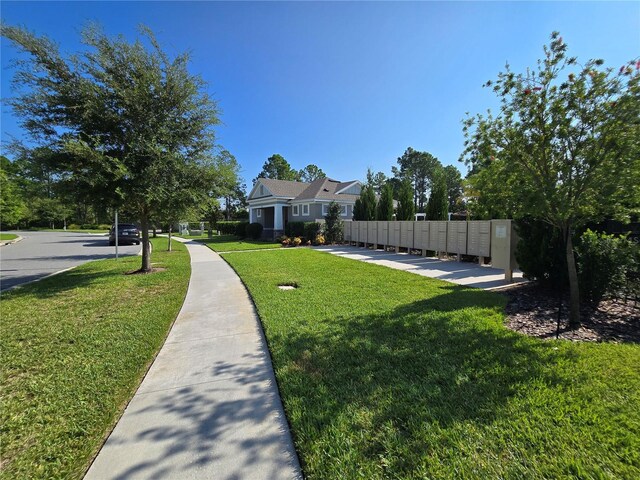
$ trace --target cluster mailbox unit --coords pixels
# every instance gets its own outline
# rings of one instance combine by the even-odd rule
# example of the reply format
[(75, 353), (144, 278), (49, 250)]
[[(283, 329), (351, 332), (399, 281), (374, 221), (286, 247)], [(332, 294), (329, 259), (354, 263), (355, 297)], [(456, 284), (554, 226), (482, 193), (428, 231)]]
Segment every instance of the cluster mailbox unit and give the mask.
[(517, 268), (515, 253), (517, 237), (511, 220), (492, 220), (488, 221), (344, 221), (344, 241), (358, 246), (399, 250), (401, 247), (409, 250), (420, 250), (425, 257), (428, 251), (436, 252), (439, 257), (449, 254), (456, 254), (459, 260), (462, 255), (477, 256), (483, 265), (486, 257), (491, 257), (491, 265), (495, 268), (504, 269), (506, 280), (511, 281), (513, 270)]

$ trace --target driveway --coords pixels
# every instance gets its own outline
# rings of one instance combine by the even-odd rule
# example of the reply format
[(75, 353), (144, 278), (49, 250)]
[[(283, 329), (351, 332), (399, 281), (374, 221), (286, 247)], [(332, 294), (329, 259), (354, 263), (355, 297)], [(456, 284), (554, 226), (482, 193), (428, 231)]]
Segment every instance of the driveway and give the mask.
[[(99, 235), (84, 233), (56, 232), (6, 232), (20, 235), (23, 239), (17, 243), (0, 247), (0, 290), (5, 290), (14, 286), (42, 278), (46, 276), (90, 261), (115, 257), (115, 247), (108, 246), (108, 239), (106, 235)], [(134, 245), (132, 246), (119, 246), (119, 255), (136, 255), (142, 247)]]

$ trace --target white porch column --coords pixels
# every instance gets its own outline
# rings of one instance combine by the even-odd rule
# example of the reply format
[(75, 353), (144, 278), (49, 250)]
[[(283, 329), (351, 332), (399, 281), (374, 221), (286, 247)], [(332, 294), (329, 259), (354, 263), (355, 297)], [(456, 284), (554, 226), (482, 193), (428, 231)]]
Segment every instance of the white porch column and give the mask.
[(274, 207), (274, 230), (284, 230), (283, 215), (283, 207), (280, 205), (276, 204)]
[(250, 223), (254, 223), (255, 222), (254, 217), (254, 208), (249, 207), (249, 221)]

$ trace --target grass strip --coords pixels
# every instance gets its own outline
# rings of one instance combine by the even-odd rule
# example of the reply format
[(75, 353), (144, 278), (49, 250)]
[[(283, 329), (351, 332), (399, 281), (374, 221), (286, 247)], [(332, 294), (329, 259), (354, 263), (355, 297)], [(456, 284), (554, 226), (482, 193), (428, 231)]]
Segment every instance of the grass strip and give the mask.
[[(233, 235), (220, 235), (210, 239), (205, 237), (198, 239), (200, 241), (216, 252), (226, 252), (250, 250), (263, 249), (276, 249), (281, 248), (281, 244), (277, 243), (260, 240), (244, 239), (241, 240), (237, 237)], [(188, 239), (192, 237), (184, 237)]]
[(4, 233), (0, 233), (0, 241), (7, 241), (15, 239), (19, 236), (15, 234)]
[[(223, 255), (245, 282), (255, 302), (266, 333), (283, 402), (307, 478), (375, 479), (472, 478), (640, 478), (640, 345), (602, 343), (596, 344), (538, 340), (510, 331), (503, 326), (504, 299), (500, 295), (306, 249), (288, 251)], [(282, 291), (276, 287), (280, 284), (296, 285), (297, 289)]]
[(166, 270), (146, 275), (125, 275), (140, 267), (140, 256), (91, 262), (59, 275), (2, 294), (2, 321), (0, 327), (0, 346), (2, 354), (1, 378), (0, 455), (2, 462), (0, 478), (81, 478), (90, 461), (137, 388), (151, 361), (159, 349), (184, 300), (190, 275), (189, 255), (184, 246), (175, 241), (172, 253), (166, 252), (167, 239), (153, 239), (153, 264)]

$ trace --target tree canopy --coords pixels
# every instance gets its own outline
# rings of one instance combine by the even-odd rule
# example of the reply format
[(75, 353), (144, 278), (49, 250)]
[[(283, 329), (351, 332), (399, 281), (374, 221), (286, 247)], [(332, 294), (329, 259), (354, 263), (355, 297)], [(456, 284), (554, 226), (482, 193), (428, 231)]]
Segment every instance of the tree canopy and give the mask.
[(300, 181), (309, 183), (319, 178), (326, 178), (326, 174), (315, 164), (309, 164), (303, 169), (298, 172), (298, 178)]
[(475, 115), (464, 122), (465, 149), (461, 159), (471, 166), (470, 186), (475, 196), (475, 205), (486, 211), (501, 211), (516, 218), (531, 217), (541, 219), (559, 231), (564, 239), (571, 298), (570, 325), (579, 325), (579, 295), (572, 240), (573, 230), (589, 221), (597, 221), (605, 217), (623, 218), (640, 210), (640, 63), (636, 60), (624, 65), (617, 71), (603, 67), (604, 62), (598, 59), (579, 64), (576, 58), (567, 56), (567, 46), (559, 34), (555, 31), (536, 67), (519, 74), (512, 72), (508, 64), (495, 81), (486, 82), (500, 99), (500, 114)]
[(391, 167), (393, 175), (402, 181), (407, 181), (411, 184), (413, 191), (413, 199), (416, 211), (423, 212), (426, 204), (428, 194), (433, 180), (433, 176), (435, 172), (441, 165), (438, 159), (428, 152), (417, 151), (410, 147), (397, 160), (398, 166)]
[(267, 178), (280, 180), (297, 181), (299, 180), (299, 172), (291, 167), (288, 161), (280, 154), (272, 154), (265, 162), (261, 171), (256, 178)]
[(192, 194), (194, 203), (212, 187), (208, 183), (216, 180), (213, 174), (214, 127), (219, 121), (218, 105), (206, 92), (205, 81), (188, 71), (189, 54), (181, 54), (171, 57), (164, 52), (152, 32), (147, 27), (140, 27), (139, 37), (131, 44), (121, 36), (109, 37), (95, 24), (82, 30), (82, 43), (86, 48), (74, 55), (63, 57), (54, 42), (45, 37), (39, 37), (22, 28), (2, 25), (2, 33), (28, 58), (18, 61), (19, 68), (13, 80), (19, 94), (9, 102), (33, 140), (50, 149), (57, 170), (73, 179), (76, 192), (104, 205), (115, 207), (125, 205), (140, 221), (143, 239), (142, 271), (151, 271), (148, 231), (149, 221), (177, 189)]

